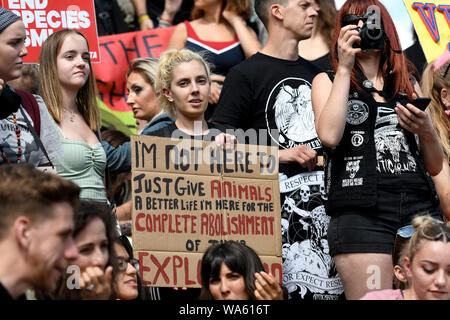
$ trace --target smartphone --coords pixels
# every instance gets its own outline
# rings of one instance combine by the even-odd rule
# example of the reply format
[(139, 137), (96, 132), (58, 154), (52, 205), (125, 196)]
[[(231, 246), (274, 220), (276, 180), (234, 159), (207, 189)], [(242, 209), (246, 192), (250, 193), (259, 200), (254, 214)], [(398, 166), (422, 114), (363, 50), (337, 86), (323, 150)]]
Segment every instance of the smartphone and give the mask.
[(431, 98), (421, 97), (422, 98), (417, 98), (410, 103), (419, 109), (423, 111), (425, 111), (427, 107), (431, 101)]
[(421, 97), (419, 98), (414, 99), (416, 100), (410, 101), (406, 100), (406, 99), (398, 101), (396, 102), (399, 103), (406, 107), (406, 104), (409, 103), (413, 104), (414, 106), (423, 111), (425, 111), (431, 100), (430, 98)]
[[(412, 102), (406, 102), (404, 105), (403, 102), (398, 102), (406, 107), (406, 103), (410, 103), (422, 111), (425, 111), (427, 107), (431, 101), (431, 98), (422, 97), (414, 99)], [(396, 127), (399, 129), (402, 128), (399, 123)]]

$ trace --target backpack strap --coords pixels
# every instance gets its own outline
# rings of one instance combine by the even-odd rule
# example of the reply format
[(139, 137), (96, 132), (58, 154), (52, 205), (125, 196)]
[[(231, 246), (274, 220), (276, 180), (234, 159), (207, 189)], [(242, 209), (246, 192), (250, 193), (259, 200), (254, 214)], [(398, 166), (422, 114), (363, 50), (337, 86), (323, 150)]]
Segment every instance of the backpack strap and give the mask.
[(26, 91), (22, 90), (15, 89), (16, 93), (20, 95), (22, 99), (22, 105), (30, 116), (33, 121), (33, 126), (35, 130), (37, 135), (40, 136), (40, 126), (41, 128), (40, 114), (39, 107), (36, 98), (30, 93)]
[(28, 118), (23, 110), (23, 108), (19, 107), (19, 109), (36, 143), (40, 149), (44, 154), (47, 159), (50, 166), (54, 169), (54, 166), (41, 140), (34, 127), (30, 123)]

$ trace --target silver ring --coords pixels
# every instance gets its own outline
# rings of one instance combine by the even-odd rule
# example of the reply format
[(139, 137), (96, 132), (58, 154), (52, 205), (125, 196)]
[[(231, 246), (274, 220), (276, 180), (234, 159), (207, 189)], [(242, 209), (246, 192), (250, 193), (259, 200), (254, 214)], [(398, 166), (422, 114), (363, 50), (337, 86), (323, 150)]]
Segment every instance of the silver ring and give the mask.
[(94, 289), (94, 284), (90, 284), (90, 285), (86, 287), (86, 290), (91, 291)]

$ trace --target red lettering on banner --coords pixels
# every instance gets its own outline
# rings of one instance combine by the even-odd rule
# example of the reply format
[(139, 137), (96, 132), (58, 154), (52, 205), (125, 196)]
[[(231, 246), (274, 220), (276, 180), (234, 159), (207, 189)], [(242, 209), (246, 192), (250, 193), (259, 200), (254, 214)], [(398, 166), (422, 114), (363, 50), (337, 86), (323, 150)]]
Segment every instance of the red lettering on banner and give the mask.
[(210, 184), (211, 190), (211, 198), (222, 198), (241, 199), (256, 201), (262, 201), (271, 202), (272, 200), (271, 187), (266, 187), (264, 190), (264, 196), (262, 193), (261, 186), (243, 185), (236, 185), (230, 181), (211, 180)]
[(102, 57), (101, 63), (93, 64), (93, 68), (97, 83), (99, 94), (101, 99), (112, 111), (123, 112), (131, 111), (131, 107), (126, 102), (127, 97), (126, 86), (126, 73), (129, 68), (129, 62), (138, 57), (159, 57), (161, 53), (167, 49), (168, 42), (173, 31), (174, 26), (167, 28), (162, 28), (104, 36), (99, 37), (100, 53)]
[(269, 187), (266, 187), (265, 191), (266, 199), (264, 199), (268, 202), (271, 202), (272, 201), (272, 197), (271, 190), (273, 190)]
[[(183, 261), (181, 257), (177, 256), (173, 256), (173, 263), (172, 261), (173, 269), (173, 284), (176, 285), (177, 285), (177, 268), (179, 268), (183, 266)], [(185, 261), (186, 263), (186, 259), (185, 257)], [(177, 262), (178, 260), (178, 264)], [(185, 269), (187, 269), (186, 267)]]
[(175, 216), (176, 226), (176, 233), (181, 233), (183, 232), (179, 229), (181, 222), (179, 220), (180, 216), (178, 215)]
[(158, 260), (154, 255), (150, 255), (151, 260), (155, 265), (157, 268), (157, 272), (156, 270), (155, 276), (153, 280), (153, 284), (156, 284), (159, 274), (161, 274), (164, 280), (167, 284), (170, 283), (170, 280), (168, 276), (165, 271), (164, 271), (171, 259), (170, 257), (167, 257), (164, 261), (162, 265), (160, 264)]
[(166, 223), (164, 223), (168, 220), (168, 216), (169, 215), (165, 214), (160, 215), (162, 216), (162, 228), (161, 232), (164, 233), (165, 231), (165, 227)]
[(197, 217), (195, 215), (191, 220), (191, 233), (194, 234), (196, 233), (195, 226), (196, 228), (196, 224), (195, 221)]
[(28, 55), (24, 59), (25, 63), (39, 63), (39, 56), (43, 42), (52, 34), (62, 29), (76, 29), (85, 35), (89, 43), (91, 62), (100, 62), (97, 30), (93, 0), (60, 0), (56, 1), (40, 0), (9, 0), (7, 1), (2, 1), (4, 7), (12, 11), (21, 17), (26, 29), (26, 34), (25, 45), (28, 51)]
[(438, 11), (442, 13), (444, 16), (449, 27), (450, 29), (450, 5), (439, 5), (438, 7)]
[(149, 272), (151, 271), (150, 267), (144, 265), (143, 259), (144, 257), (150, 255), (146, 252), (140, 252), (138, 253), (139, 267), (139, 273), (144, 285), (149, 285), (153, 284), (149, 281), (144, 281), (144, 272)]
[[(436, 5), (432, 3), (428, 3), (424, 4), (419, 2), (416, 2), (412, 4), (412, 6), (418, 13), (427, 30), (432, 38), (436, 43), (439, 42), (440, 38), (439, 32), (434, 11), (436, 7)], [(426, 12), (427, 10), (428, 14)]]
[(282, 265), (279, 263), (272, 263), (269, 269), (269, 265), (268, 264), (264, 262), (263, 265), (264, 268), (266, 272), (272, 274), (276, 279), (278, 275), (278, 281), (281, 285), (283, 283), (282, 270)]
[(238, 191), (241, 198), (241, 199), (245, 199), (247, 200), (249, 199), (248, 190), (248, 186), (243, 186), (239, 185), (238, 187)]
[[(218, 199), (222, 198), (221, 187), (221, 181), (219, 180), (212, 180), (211, 183), (211, 198), (220, 198)], [(214, 195), (216, 191), (217, 195), (216, 197), (214, 196)]]
[(257, 197), (256, 187), (252, 186), (248, 187), (250, 188), (250, 199), (256, 199)]
[(203, 213), (200, 215), (201, 227), (200, 234), (210, 236), (239, 235), (274, 235), (274, 217), (258, 216), (250, 216), (243, 214), (239, 214), (230, 218), (230, 213), (225, 215), (226, 222), (224, 225), (223, 217), (221, 214)]
[(236, 217), (232, 217), (231, 219), (231, 223), (234, 227), (234, 231), (231, 231), (231, 234), (241, 234), (240, 229), (236, 221), (239, 219)]
[(135, 227), (137, 231), (145, 231), (145, 228), (140, 225), (139, 223), (140, 219), (144, 218), (145, 216), (145, 214), (143, 213), (138, 213), (136, 216), (135, 223)]
[[(189, 261), (187, 257), (184, 258), (185, 269), (184, 267), (185, 273), (185, 285), (191, 285), (195, 284), (195, 281), (190, 280), (189, 277)], [(198, 270), (197, 270), (198, 272), (200, 271)]]
[[(174, 254), (166, 256), (156, 255), (144, 251), (144, 252), (139, 251), (138, 254), (139, 262), (140, 266), (139, 273), (144, 285), (161, 285), (161, 282), (157, 281), (161, 279), (166, 285), (169, 284), (175, 286), (190, 286), (201, 285), (201, 267), (202, 259), (194, 259), (178, 254)], [(276, 278), (279, 283), (282, 283), (282, 267), (281, 263), (275, 262), (263, 262), (263, 266), (266, 272), (271, 274)], [(150, 257), (150, 259), (145, 259), (146, 262), (150, 262), (150, 265), (144, 265), (144, 257)], [(154, 280), (148, 281), (149, 277), (150, 277)], [(193, 274), (195, 278), (190, 279)], [(182, 280), (179, 283), (180, 276)], [(153, 273), (155, 269), (157, 273)]]
[(282, 265), (279, 263), (273, 263), (271, 266), (271, 273), (275, 278), (278, 273), (278, 281), (281, 285), (283, 282), (283, 278)]

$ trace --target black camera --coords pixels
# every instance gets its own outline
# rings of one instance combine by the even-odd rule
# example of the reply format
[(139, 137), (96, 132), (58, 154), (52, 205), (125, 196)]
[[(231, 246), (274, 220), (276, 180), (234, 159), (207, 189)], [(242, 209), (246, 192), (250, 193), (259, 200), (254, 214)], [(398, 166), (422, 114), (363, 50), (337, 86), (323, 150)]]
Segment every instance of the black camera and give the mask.
[(377, 19), (373, 16), (369, 17), (362, 27), (358, 27), (357, 29), (359, 33), (361, 40), (359, 47), (363, 50), (367, 50), (384, 49), (384, 40), (383, 36), (384, 30), (381, 24), (381, 19)]
[(362, 27), (357, 27), (356, 31), (357, 30), (361, 39), (360, 43), (354, 43), (353, 48), (360, 48), (364, 51), (365, 50), (380, 50), (384, 48), (384, 31), (381, 20), (381, 16), (377, 12), (368, 10), (368, 12), (363, 16), (359, 16), (351, 14), (344, 16), (342, 22), (343, 26), (352, 24), (357, 25), (361, 19), (363, 23)]

